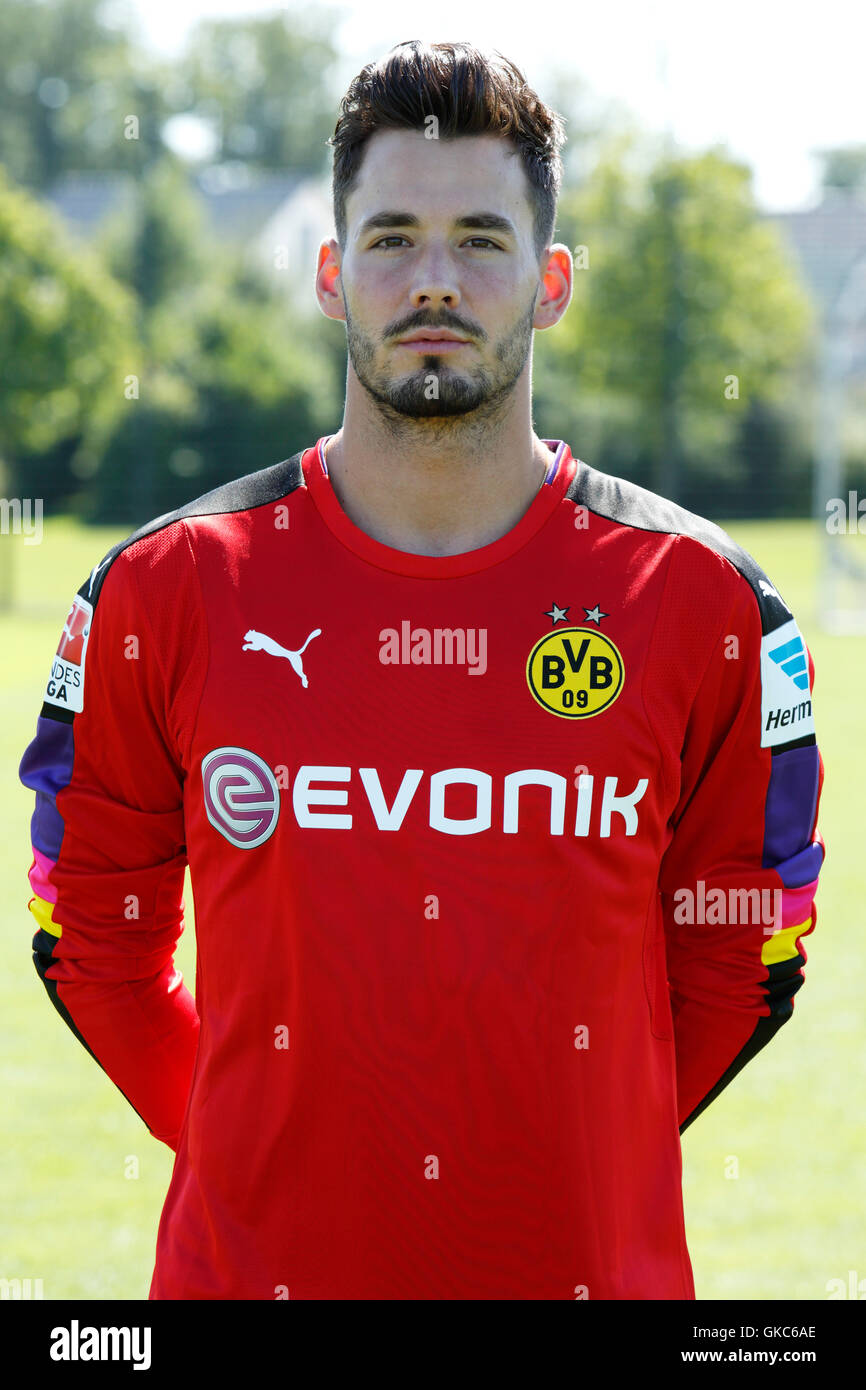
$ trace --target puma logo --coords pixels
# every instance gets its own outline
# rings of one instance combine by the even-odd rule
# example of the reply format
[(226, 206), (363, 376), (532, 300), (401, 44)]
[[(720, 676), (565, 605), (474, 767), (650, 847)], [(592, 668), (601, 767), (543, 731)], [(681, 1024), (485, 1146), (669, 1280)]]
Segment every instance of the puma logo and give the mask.
[(88, 597), (92, 596), (93, 586), (98, 573), (109, 560), (105, 559), (92, 569), (88, 590)]
[(308, 681), (301, 662), (302, 654), (311, 640), (322, 633), (322, 629), (315, 629), (310, 633), (300, 649), (296, 651), (287, 649), (265, 634), (251, 629), (245, 635), (242, 650), (264, 651), (275, 656), (287, 658), (295, 672), (299, 677), (304, 688), (308, 688)]
[(759, 586), (765, 595), (776, 598), (785, 609), (790, 613), (791, 611), (781, 598), (776, 589), (768, 582), (764, 580), (759, 580)]

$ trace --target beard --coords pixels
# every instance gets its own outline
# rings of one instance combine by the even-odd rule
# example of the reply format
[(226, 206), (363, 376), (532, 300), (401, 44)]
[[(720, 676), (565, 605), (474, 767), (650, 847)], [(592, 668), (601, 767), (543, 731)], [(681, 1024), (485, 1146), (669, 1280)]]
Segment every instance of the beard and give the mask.
[(537, 290), (528, 308), (509, 331), (497, 343), (492, 366), (455, 369), (447, 358), (433, 354), (420, 356), (418, 366), (408, 373), (395, 377), (375, 366), (376, 344), (356, 327), (346, 304), (347, 347), (349, 359), (359, 381), (385, 418), (394, 423), (400, 418), (451, 420), (475, 414), (475, 423), (495, 416), (514, 389), (530, 355)]

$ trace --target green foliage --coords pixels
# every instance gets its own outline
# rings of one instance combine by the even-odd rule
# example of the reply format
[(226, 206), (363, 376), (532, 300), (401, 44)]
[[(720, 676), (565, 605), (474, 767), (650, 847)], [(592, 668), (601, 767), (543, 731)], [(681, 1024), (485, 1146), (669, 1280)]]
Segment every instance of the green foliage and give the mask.
[(821, 151), (824, 162), (822, 181), (824, 188), (866, 191), (866, 145), (860, 144)]
[(136, 293), (138, 300), (138, 348), (133, 371), (137, 379), (112, 439), (87, 475), (79, 510), (90, 520), (142, 523), (234, 477), (273, 464), (335, 425), (336, 380), (324, 350), (320, 323), (299, 324), (285, 300), (254, 266), (234, 259), (207, 234), (185, 173), (171, 160), (163, 160), (147, 174), (134, 206), (119, 217), (105, 236), (105, 250), (113, 269)]
[(86, 515), (95, 521), (124, 520), (137, 525), (237, 476), (274, 464), (338, 425), (333, 412), (339, 389), (322, 342), (324, 323), (291, 321), (286, 302), (249, 276), (216, 265), (207, 280), (168, 299), (148, 317), (149, 355), (141, 377), (139, 399), (129, 400), (125, 418), (108, 446), (89, 487)]
[(192, 30), (180, 71), (192, 95), (192, 110), (212, 122), (219, 142), (215, 160), (247, 159), (264, 168), (319, 173), (325, 166), (327, 151), (326, 142), (335, 125), (334, 104), (325, 79), (337, 56), (330, 34), (334, 25), (330, 14), (293, 12), (268, 14), (250, 19), (205, 19)]
[(608, 439), (617, 455), (628, 438), (634, 460), (642, 460), (645, 484), (670, 495), (703, 474), (705, 492), (729, 473), (751, 405), (781, 409), (790, 397), (793, 376), (809, 350), (813, 325), (808, 300), (775, 229), (762, 222), (753, 203), (749, 171), (714, 149), (695, 156), (658, 157), (647, 170), (634, 167), (632, 142), (626, 135), (611, 143), (582, 187), (562, 199), (560, 239), (569, 241), (576, 257), (574, 297), (562, 325), (537, 347), (542, 393), (546, 374), (554, 368), (558, 385), (571, 381), (571, 432), (580, 441), (585, 431), (600, 453), (590, 460), (608, 471)]
[(0, 168), (0, 362), (0, 451), (10, 463), (14, 488), (22, 456), (35, 451), (48, 452), (64, 441), (84, 442), (94, 446), (103, 440), (122, 404), (122, 363), (129, 358), (129, 329), (135, 303), (91, 253), (68, 249), (65, 227), (27, 193), (14, 187)]
[(144, 310), (148, 311), (167, 299), (178, 290), (194, 282), (207, 269), (208, 237), (200, 204), (191, 192), (188, 175), (181, 164), (170, 156), (165, 155), (152, 165), (139, 181), (134, 202), (115, 217), (103, 233), (101, 243), (113, 274), (133, 290)]
[[(265, 464), (315, 430), (336, 426), (345, 362), (344, 336), (317, 316), (302, 325), (264, 283), (254, 290), (210, 242), (179, 162), (164, 149), (163, 126), (172, 113), (189, 113), (208, 122), (216, 138), (215, 160), (302, 174), (326, 169), (338, 95), (328, 83), (337, 58), (330, 15), (293, 11), (198, 23), (180, 60), (161, 63), (140, 50), (130, 16), (110, 0), (5, 0), (0, 9), (0, 44), (6, 59), (0, 90), (0, 156), (15, 179), (41, 189), (69, 171), (110, 170), (133, 175), (138, 195), (103, 239), (104, 268), (82, 251), (67, 252), (68, 231), (30, 223), (0, 271), (0, 345), (9, 364), (0, 387), (0, 448), (16, 491), (24, 475), (50, 508), (72, 504), (93, 516), (145, 518), (162, 499), (177, 501), (239, 470), (249, 458)], [(560, 204), (561, 239), (589, 248), (590, 268), (577, 270), (574, 299), (562, 324), (535, 339), (534, 411), (538, 433), (566, 437), (580, 456), (605, 471), (627, 476), (706, 514), (794, 514), (809, 507), (809, 312), (792, 264), (754, 207), (748, 172), (716, 150), (686, 158), (661, 158), (633, 135), (604, 139), (605, 118), (588, 118), (570, 70), (551, 78), (550, 98), (568, 120), (567, 187)], [(827, 151), (827, 181), (853, 187), (863, 152)], [(134, 373), (141, 392), (124, 397), (124, 383)], [(108, 454), (103, 446), (115, 422), (119, 429)], [(116, 279), (133, 295), (120, 300)], [(734, 376), (739, 394), (724, 394)]]
[[(0, 49), (4, 56), (4, 79), (0, 84), (0, 159), (17, 181), (42, 189), (67, 170), (102, 170), (120, 167), (130, 171), (144, 168), (161, 148), (161, 124), (169, 111), (161, 95), (163, 75), (159, 65), (145, 62), (135, 49), (129, 25), (117, 22), (117, 6), (106, 0), (4, 0), (0, 8)], [(138, 118), (137, 139), (126, 139), (123, 122), (130, 113)]]

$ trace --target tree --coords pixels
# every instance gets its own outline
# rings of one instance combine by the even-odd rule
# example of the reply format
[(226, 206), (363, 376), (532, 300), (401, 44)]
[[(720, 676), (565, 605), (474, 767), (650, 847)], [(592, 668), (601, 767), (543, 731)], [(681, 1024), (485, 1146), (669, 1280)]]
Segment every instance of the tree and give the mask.
[(34, 188), (46, 188), (67, 171), (122, 169), (134, 173), (146, 168), (162, 149), (161, 125), (171, 110), (161, 94), (166, 80), (161, 66), (145, 60), (135, 48), (131, 28), (116, 23), (109, 0), (4, 0), (0, 8), (0, 50), (4, 55), (4, 81), (0, 83), (0, 158), (16, 181)]
[(822, 185), (824, 189), (838, 189), (866, 194), (866, 145), (859, 145), (825, 149), (819, 152), (823, 160)]
[(243, 160), (263, 168), (318, 174), (325, 166), (328, 152), (326, 142), (334, 127), (333, 99), (325, 79), (337, 56), (330, 36), (332, 17), (280, 12), (251, 19), (203, 20), (192, 30), (179, 71), (192, 95), (191, 110), (212, 124), (219, 144), (214, 160)]
[(89, 514), (107, 517), (106, 496), (120, 496), (128, 514), (149, 517), (154, 511), (160, 473), (174, 427), (183, 428), (183, 422), (195, 408), (195, 394), (176, 367), (182, 356), (199, 352), (199, 345), (191, 331), (191, 305), (203, 280), (213, 274), (219, 255), (207, 237), (202, 211), (181, 165), (167, 154), (140, 180), (133, 203), (111, 221), (99, 240), (112, 271), (135, 295), (135, 331), (138, 346), (134, 389), (126, 422), (118, 438), (134, 441), (135, 447), (125, 456), (121, 476), (111, 479), (105, 472), (116, 464), (118, 443), (113, 441), (94, 478), (95, 497), (88, 502)]
[(24, 190), (14, 187), (0, 167), (0, 362), (0, 455), (6, 460), (11, 488), (33, 494), (34, 464), (31, 458), (67, 445), (67, 454), (78, 458), (101, 445), (124, 406), (123, 379), (132, 355), (130, 327), (135, 304), (93, 253), (68, 249), (65, 228)]
[(141, 328), (146, 336), (148, 313), (179, 291), (196, 283), (216, 253), (210, 245), (201, 205), (191, 190), (189, 179), (183, 167), (171, 156), (165, 154), (139, 181), (132, 205), (114, 217), (100, 236), (100, 242), (114, 275), (133, 290), (144, 312)]
[(743, 414), (752, 399), (779, 405), (808, 344), (812, 320), (809, 300), (775, 229), (761, 220), (752, 198), (749, 171), (716, 149), (690, 156), (658, 156), (642, 168), (639, 144), (627, 134), (615, 138), (582, 188), (564, 197), (559, 215), (576, 255), (575, 294), (561, 329), (538, 347), (543, 381), (551, 367), (559, 393), (569, 381), (572, 401), (569, 424), (580, 435), (583, 419), (595, 417), (594, 442), (603, 449), (609, 418), (618, 415), (619, 453), (626, 435), (635, 459), (643, 459), (645, 485), (676, 500), (697, 474), (704, 474), (703, 491), (738, 467), (746, 484), (738, 444)]
[(139, 389), (95, 473), (85, 512), (90, 520), (140, 524), (225, 481), (279, 461), (332, 424), (339, 389), (316, 325), (291, 319), (285, 300), (251, 265), (238, 264), (207, 235), (185, 173), (166, 159), (141, 184), (139, 201), (106, 234), (105, 249), (114, 273), (134, 291), (137, 299)]
[[(288, 321), (285, 300), (259, 286), (253, 291), (235, 272), (214, 273), (195, 292), (166, 302), (151, 315), (150, 337), (155, 354), (142, 386), (142, 397), (111, 440), (94, 481), (87, 514), (91, 520), (139, 525), (222, 483), (272, 465), (336, 427), (340, 388), (321, 343), (324, 330), (314, 323)], [(147, 491), (135, 485), (147, 468)]]

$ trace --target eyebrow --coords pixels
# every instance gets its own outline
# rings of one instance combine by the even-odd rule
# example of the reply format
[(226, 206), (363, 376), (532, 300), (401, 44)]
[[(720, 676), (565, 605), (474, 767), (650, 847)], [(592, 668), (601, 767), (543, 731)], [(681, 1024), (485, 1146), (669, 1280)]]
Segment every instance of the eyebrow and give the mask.
[[(517, 232), (512, 222), (501, 215), (491, 212), (476, 212), (455, 219), (454, 226), (460, 229), (495, 230), (517, 239)], [(382, 228), (421, 227), (420, 219), (414, 214), (408, 212), (387, 210), (378, 212), (364, 220), (359, 229), (358, 237), (364, 237), (371, 231)]]

